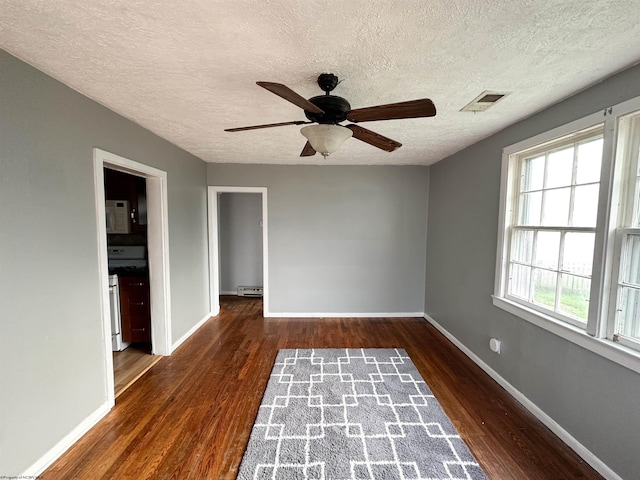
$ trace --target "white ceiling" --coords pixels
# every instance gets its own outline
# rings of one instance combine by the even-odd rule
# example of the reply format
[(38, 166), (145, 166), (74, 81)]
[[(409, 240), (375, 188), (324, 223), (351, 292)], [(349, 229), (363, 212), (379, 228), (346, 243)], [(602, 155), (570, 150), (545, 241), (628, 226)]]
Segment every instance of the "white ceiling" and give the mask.
[[(161, 2), (149, 0), (1, 0), (0, 5), (0, 47), (64, 83), (206, 161), (247, 163), (406, 164), (430, 165), (499, 130), (640, 61), (640, 9), (637, 0), (367, 0), (338, 1), (320, 0), (186, 0)], [(336, 73), (343, 81), (333, 93), (346, 98), (356, 108), (428, 97), (437, 105), (437, 117), (373, 122), (362, 125), (404, 144), (399, 150), (389, 154), (352, 138), (326, 160), (319, 156), (299, 158), (305, 142), (297, 125), (227, 134), (225, 128), (305, 119), (302, 110), (254, 84), (258, 81), (282, 82), (306, 98), (321, 94), (315, 79), (322, 72)], [(485, 90), (514, 92), (486, 112), (477, 114), (458, 111)]]

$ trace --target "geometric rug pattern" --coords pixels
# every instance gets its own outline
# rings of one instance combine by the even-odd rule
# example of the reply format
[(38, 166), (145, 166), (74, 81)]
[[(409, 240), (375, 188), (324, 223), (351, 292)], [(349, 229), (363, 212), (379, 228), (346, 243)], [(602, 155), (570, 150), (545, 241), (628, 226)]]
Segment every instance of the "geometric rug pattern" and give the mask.
[(450, 479), (483, 480), (486, 476), (403, 349), (287, 349), (278, 352), (237, 477), (241, 480), (320, 480), (423, 480)]

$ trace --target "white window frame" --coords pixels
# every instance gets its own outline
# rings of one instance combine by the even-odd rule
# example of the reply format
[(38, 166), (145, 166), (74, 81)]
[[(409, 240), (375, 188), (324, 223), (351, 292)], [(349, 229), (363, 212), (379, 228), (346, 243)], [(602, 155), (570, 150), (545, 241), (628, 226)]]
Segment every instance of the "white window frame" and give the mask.
[[(616, 342), (640, 350), (640, 339), (630, 338), (616, 333), (616, 325), (618, 321), (619, 312), (617, 308), (620, 301), (622, 291), (620, 287), (624, 283), (622, 278), (624, 271), (623, 266), (626, 261), (626, 250), (625, 246), (630, 236), (640, 236), (640, 225), (634, 225), (634, 218), (640, 208), (637, 197), (633, 195), (640, 187), (640, 180), (638, 173), (640, 158), (638, 152), (640, 148), (640, 135), (633, 136), (640, 128), (640, 115), (635, 115), (634, 126), (628, 133), (632, 134), (631, 138), (618, 135), (616, 150), (626, 163), (621, 162), (619, 169), (626, 169), (626, 181), (619, 186), (619, 190), (623, 193), (621, 200), (618, 223), (622, 226), (618, 228), (616, 233), (611, 286), (610, 296), (614, 301), (610, 301), (608, 316), (610, 320), (606, 327), (606, 336)], [(631, 152), (631, 158), (626, 158), (629, 152)]]
[[(512, 260), (509, 263), (511, 247), (512, 234), (514, 230), (532, 231), (534, 236), (534, 245), (540, 232), (560, 232), (560, 255), (562, 255), (564, 241), (566, 233), (577, 233), (581, 232), (596, 233), (596, 227), (572, 226), (568, 225), (558, 226), (550, 226), (542, 225), (542, 217), (539, 224), (533, 225), (517, 224), (516, 218), (519, 214), (520, 201), (517, 194), (522, 192), (515, 187), (522, 175), (523, 158), (531, 158), (541, 154), (564, 148), (569, 144), (578, 144), (595, 136), (602, 137), (603, 122), (599, 121), (595, 126), (553, 139), (552, 141), (534, 145), (532, 149), (518, 151), (516, 155), (510, 155), (509, 161), (511, 189), (511, 195), (509, 199), (510, 211), (505, 213), (510, 217), (504, 220), (508, 227), (505, 231), (505, 248), (504, 297), (509, 300), (523, 305), (529, 308), (580, 328), (584, 327), (585, 323), (568, 315), (565, 315), (558, 311), (554, 311), (509, 293), (507, 280), (510, 263), (519, 263)], [(569, 213), (570, 218), (573, 212), (572, 208), (574, 200), (575, 190), (577, 186), (572, 180), (571, 185), (561, 187), (543, 188), (540, 192), (553, 190), (559, 188), (571, 188), (571, 193)], [(558, 258), (558, 271), (534, 266), (535, 258), (532, 258), (531, 269), (562, 272), (562, 258)], [(544, 212), (545, 197), (543, 194), (540, 215), (542, 216)], [(591, 276), (570, 273), (571, 275), (591, 279)], [(556, 292), (556, 308), (561, 297)], [(575, 160), (577, 149), (574, 153), (574, 170), (573, 174), (575, 177)], [(548, 162), (546, 162), (545, 175), (548, 170)], [(531, 256), (535, 257), (535, 247)], [(560, 281), (555, 288), (560, 289)]]
[[(625, 186), (621, 184), (623, 161), (616, 162), (618, 118), (640, 109), (640, 97), (638, 97), (553, 129), (507, 147), (503, 149), (495, 282), (493, 300), (494, 305), (561, 337), (640, 373), (640, 351), (636, 345), (614, 340), (613, 335), (617, 291), (620, 248), (622, 240), (621, 232), (629, 229), (619, 228), (621, 220), (618, 202)], [(519, 174), (516, 165), (516, 154), (556, 140), (595, 127), (600, 124), (604, 125), (603, 133), (604, 137), (597, 219), (588, 318), (586, 328), (578, 326), (508, 297), (507, 292), (509, 248), (509, 233), (513, 216), (515, 186), (513, 176)]]

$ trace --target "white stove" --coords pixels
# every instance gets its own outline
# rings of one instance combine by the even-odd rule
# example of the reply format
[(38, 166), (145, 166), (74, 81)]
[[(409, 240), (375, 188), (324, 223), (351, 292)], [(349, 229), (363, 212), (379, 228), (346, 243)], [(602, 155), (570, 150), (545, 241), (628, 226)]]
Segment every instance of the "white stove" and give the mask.
[(122, 337), (120, 304), (119, 291), (118, 276), (114, 274), (115, 275), (109, 275), (109, 295), (110, 303), (109, 301), (111, 322), (112, 344), (112, 351), (121, 351), (127, 348), (130, 344), (123, 341)]
[(118, 276), (146, 275), (147, 269), (146, 250), (145, 246), (115, 246), (107, 248), (108, 252), (109, 282), (110, 304), (112, 339), (112, 351), (121, 351), (127, 348), (130, 344), (123, 341), (122, 337), (119, 286)]
[(146, 246), (114, 246), (112, 247), (108, 247), (108, 265), (110, 272), (118, 273), (116, 272), (118, 271), (126, 270), (147, 269), (146, 251)]

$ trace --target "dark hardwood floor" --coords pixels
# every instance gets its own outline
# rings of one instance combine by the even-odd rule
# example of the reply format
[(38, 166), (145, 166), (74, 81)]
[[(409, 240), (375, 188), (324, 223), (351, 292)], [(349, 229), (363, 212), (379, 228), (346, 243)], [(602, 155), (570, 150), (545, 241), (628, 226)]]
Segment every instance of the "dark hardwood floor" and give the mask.
[(120, 396), (114, 409), (43, 474), (43, 479), (234, 479), (278, 349), (285, 348), (400, 347), (405, 349), (470, 448), (491, 479), (537, 480), (562, 479), (601, 479), (599, 475), (427, 322), (423, 319), (345, 319), (263, 319), (261, 299), (221, 297), (221, 315), (210, 320), (171, 356), (162, 359)]

